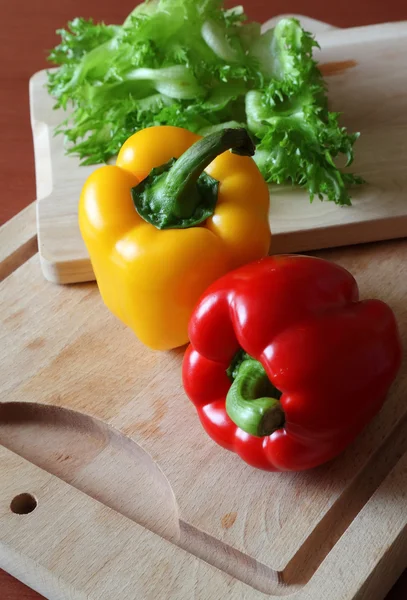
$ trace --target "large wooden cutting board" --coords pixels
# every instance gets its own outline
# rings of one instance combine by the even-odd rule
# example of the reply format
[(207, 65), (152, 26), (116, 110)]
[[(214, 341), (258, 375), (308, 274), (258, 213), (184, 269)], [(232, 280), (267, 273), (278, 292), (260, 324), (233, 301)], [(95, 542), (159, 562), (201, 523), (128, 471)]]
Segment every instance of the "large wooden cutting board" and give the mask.
[[(344, 454), (332, 463), (303, 474), (269, 474), (252, 469), (212, 442), (202, 430), (194, 410), (181, 389), (180, 371), (183, 349), (166, 353), (149, 352), (104, 308), (94, 282), (71, 286), (54, 286), (44, 280), (35, 237), (35, 213), (33, 204), (0, 230), (0, 338), (0, 566), (52, 600), (244, 600), (276, 599), (287, 595), (293, 600), (382, 600), (407, 563), (407, 356), (382, 412)], [(319, 252), (351, 270), (358, 279), (363, 297), (376, 296), (388, 302), (396, 313), (405, 348), (407, 343), (407, 240)], [(47, 196), (48, 179), (37, 178), (37, 196)]]
[[(333, 203), (316, 201), (310, 206), (306, 193), (287, 187), (272, 187), (271, 192), (270, 222), (273, 234), (272, 252), (302, 251), (407, 236), (407, 71), (407, 23), (395, 23), (340, 30), (324, 27), (304, 18), (304, 25), (316, 33), (322, 49), (316, 56), (328, 77), (331, 108), (344, 113), (342, 123), (352, 131), (361, 131), (362, 135), (356, 146), (356, 160), (352, 168), (366, 179), (369, 183), (353, 191), (354, 205), (350, 208), (337, 207)], [(53, 129), (65, 117), (61, 112), (52, 110), (53, 102), (44, 87), (46, 73), (42, 71), (33, 76), (30, 83), (31, 115), (34, 140), (37, 179), (44, 182), (44, 192), (38, 197), (37, 216), (41, 265), (45, 277), (51, 281), (61, 283), (81, 282), (94, 279), (90, 262), (77, 225), (77, 205), (81, 188), (86, 178), (95, 167), (80, 167), (77, 158), (65, 156), (62, 136), (53, 137)]]
[[(181, 387), (180, 371), (183, 349), (166, 353), (150, 352), (104, 308), (95, 283), (58, 287), (44, 280), (33, 240), (35, 225), (32, 210), (27, 210), (0, 230), (1, 263), (0, 310), (0, 566), (52, 600), (218, 600), (257, 600), (287, 596), (294, 600), (381, 600), (407, 563), (407, 358), (382, 410), (346, 452), (332, 463), (305, 473), (266, 473), (248, 467), (235, 455), (219, 447), (207, 437)], [(407, 240), (320, 253), (350, 269), (359, 281), (362, 297), (378, 297), (389, 302), (397, 315), (404, 346), (407, 342)]]

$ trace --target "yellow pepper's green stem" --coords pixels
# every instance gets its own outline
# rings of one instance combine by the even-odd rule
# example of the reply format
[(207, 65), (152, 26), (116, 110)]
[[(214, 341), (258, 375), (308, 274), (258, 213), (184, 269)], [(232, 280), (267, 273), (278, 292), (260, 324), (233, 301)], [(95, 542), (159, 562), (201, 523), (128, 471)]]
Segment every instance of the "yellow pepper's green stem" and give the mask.
[(192, 227), (200, 224), (214, 213), (218, 195), (218, 182), (203, 171), (216, 157), (229, 149), (234, 153), (247, 156), (253, 156), (255, 147), (247, 131), (242, 128), (220, 130), (201, 139), (194, 144), (182, 155), (177, 160), (173, 159), (166, 164), (152, 170), (148, 177), (137, 186), (132, 189), (132, 197), (137, 211), (143, 219), (152, 224), (159, 229)]

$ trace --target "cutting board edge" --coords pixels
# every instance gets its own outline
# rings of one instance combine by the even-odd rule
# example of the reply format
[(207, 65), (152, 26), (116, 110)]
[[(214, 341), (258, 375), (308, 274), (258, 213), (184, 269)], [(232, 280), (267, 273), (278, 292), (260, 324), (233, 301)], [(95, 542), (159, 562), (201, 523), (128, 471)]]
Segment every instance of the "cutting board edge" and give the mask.
[[(274, 255), (279, 254), (296, 254), (362, 244), (395, 240), (405, 238), (407, 230), (407, 214), (402, 216), (391, 216), (386, 219), (373, 219), (353, 224), (336, 224), (328, 227), (324, 226), (314, 229), (314, 238), (309, 238), (309, 229), (305, 234), (302, 230), (286, 233), (273, 233), (269, 253)], [(69, 261), (62, 261), (48, 254), (46, 247), (42, 243), (41, 237), (39, 233), (38, 238), (40, 262), (44, 278), (54, 284), (64, 285), (94, 281), (95, 277), (89, 256), (87, 254)], [(347, 241), (344, 245), (342, 233), (344, 227), (347, 231)], [(37, 223), (39, 218), (38, 213), (40, 209), (37, 203)]]

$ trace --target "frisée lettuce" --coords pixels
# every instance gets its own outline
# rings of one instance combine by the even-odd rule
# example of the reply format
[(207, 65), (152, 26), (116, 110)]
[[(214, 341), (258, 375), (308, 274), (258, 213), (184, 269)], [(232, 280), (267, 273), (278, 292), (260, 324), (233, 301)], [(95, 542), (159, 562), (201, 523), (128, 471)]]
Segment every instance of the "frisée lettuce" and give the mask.
[(283, 17), (272, 30), (262, 33), (259, 23), (247, 23), (242, 6), (225, 11), (222, 0), (148, 0), (134, 9), (122, 25), (109, 25), (79, 18), (72, 20), (66, 28), (58, 31), (62, 41), (49, 53), (49, 60), (60, 68), (48, 71), (48, 90), (54, 99), (56, 108), (70, 109), (67, 117), (56, 130), (67, 139), (67, 152), (79, 155), (83, 164), (103, 163), (117, 153), (126, 139), (137, 130), (159, 124), (177, 125), (204, 134), (222, 127), (247, 126), (257, 145), (255, 159), (267, 183), (290, 183), (304, 187), (312, 200), (315, 196), (343, 204), (350, 204), (349, 187), (362, 182), (361, 178), (338, 168), (337, 160), (345, 156), (347, 166), (351, 164), (357, 133), (349, 134), (339, 123), (339, 114), (329, 111), (325, 83), (313, 57), (313, 49), (318, 45), (312, 35), (304, 30), (297, 19)]

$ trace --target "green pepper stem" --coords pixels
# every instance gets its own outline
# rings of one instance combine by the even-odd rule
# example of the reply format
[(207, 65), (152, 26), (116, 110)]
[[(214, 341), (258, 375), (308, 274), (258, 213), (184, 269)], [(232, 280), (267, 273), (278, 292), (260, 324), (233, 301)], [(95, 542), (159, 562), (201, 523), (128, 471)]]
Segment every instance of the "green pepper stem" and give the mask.
[(152, 170), (148, 177), (137, 186), (132, 189), (132, 195), (135, 206), (140, 216), (160, 229), (169, 228), (183, 228), (195, 226), (202, 222), (214, 213), (218, 192), (218, 182), (203, 171), (216, 157), (229, 149), (234, 153), (246, 156), (252, 156), (255, 151), (255, 147), (246, 129), (242, 128), (226, 128), (204, 137), (191, 146), (183, 155), (158, 168)]
[(188, 149), (175, 163), (169, 172), (165, 183), (166, 195), (174, 199), (174, 210), (179, 217), (189, 216), (194, 208), (196, 183), (203, 170), (219, 155), (229, 149), (240, 155), (253, 156), (255, 148), (246, 128), (230, 128), (221, 130), (202, 138)]
[(234, 423), (244, 431), (252, 435), (260, 437), (270, 435), (284, 425), (285, 415), (279, 400), (281, 393), (272, 384), (268, 378), (263, 366), (255, 359), (249, 357), (241, 362), (234, 380), (226, 397), (226, 412)]

